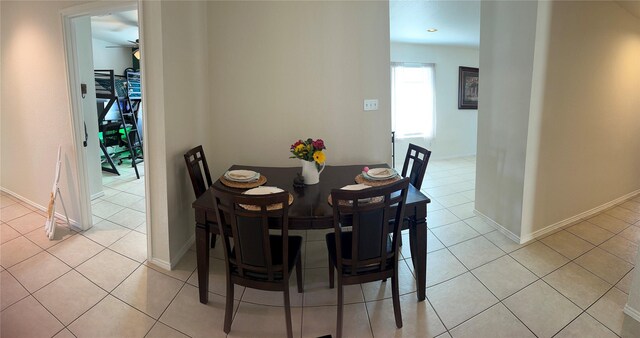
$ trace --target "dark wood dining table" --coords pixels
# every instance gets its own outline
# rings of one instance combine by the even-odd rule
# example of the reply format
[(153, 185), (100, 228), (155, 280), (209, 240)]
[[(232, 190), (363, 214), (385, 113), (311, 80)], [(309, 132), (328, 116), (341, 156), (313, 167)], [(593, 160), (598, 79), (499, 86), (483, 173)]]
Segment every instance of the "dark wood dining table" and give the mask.
[[(266, 186), (275, 186), (288, 191), (293, 195), (294, 199), (289, 209), (289, 228), (298, 230), (328, 229), (333, 228), (333, 210), (328, 200), (331, 190), (355, 183), (355, 177), (364, 169), (362, 165), (326, 166), (320, 177), (320, 183), (299, 188), (294, 188), (293, 181), (297, 174), (301, 171), (300, 167), (262, 167), (238, 165), (234, 165), (229, 170), (243, 169), (254, 170), (267, 178)], [(426, 221), (427, 207), (430, 199), (410, 184), (406, 203), (404, 229), (409, 229), (410, 246), (417, 285), (417, 297), (420, 302), (425, 299), (426, 279), (427, 227)], [(195, 230), (197, 257), (197, 267), (200, 302), (204, 304), (208, 302), (209, 257), (209, 240), (211, 232), (211, 227), (217, 227), (217, 222), (214, 208), (212, 187), (205, 192), (191, 205), (195, 210), (196, 225)], [(241, 192), (247, 189), (228, 188), (218, 180), (213, 185), (219, 188), (231, 191)], [(372, 168), (381, 167), (389, 167), (385, 164), (368, 165)]]

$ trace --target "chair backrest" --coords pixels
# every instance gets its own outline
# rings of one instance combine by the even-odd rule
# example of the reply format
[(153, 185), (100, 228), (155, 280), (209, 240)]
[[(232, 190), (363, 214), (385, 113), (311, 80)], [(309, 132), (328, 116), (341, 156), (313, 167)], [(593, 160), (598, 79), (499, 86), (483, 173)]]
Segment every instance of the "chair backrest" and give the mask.
[[(402, 176), (410, 178), (410, 182), (416, 189), (420, 189), (423, 181), (427, 166), (431, 153), (431, 151), (419, 146), (410, 143), (408, 149), (403, 166), (402, 172)], [(409, 163), (412, 162), (410, 171), (408, 177), (407, 172), (409, 169)]]
[[(244, 195), (222, 190), (214, 187), (214, 203), (218, 224), (222, 239), (228, 273), (248, 279), (254, 279), (271, 282), (275, 281), (288, 280), (289, 269), (287, 268), (288, 256), (288, 226), (289, 192), (284, 192), (266, 195)], [(270, 225), (274, 226), (279, 225), (282, 230), (282, 243), (276, 243), (282, 247), (282, 252), (278, 252), (276, 247), (272, 248), (272, 241), (269, 230)]]
[[(394, 266), (389, 264), (389, 259), (397, 258), (401, 226), (390, 226), (390, 220), (400, 225), (403, 219), (409, 182), (407, 177), (392, 184), (380, 187), (374, 187), (357, 191), (333, 189), (331, 193), (333, 208), (333, 222), (335, 230), (337, 267), (339, 272), (343, 273), (345, 267), (350, 270), (349, 274), (356, 275), (363, 269), (379, 271), (388, 270)], [(351, 253), (342, 252), (342, 227), (351, 225)], [(393, 234), (390, 251), (388, 247), (390, 230)], [(381, 195), (383, 200), (379, 201)]]
[(206, 158), (202, 146), (200, 145), (186, 152), (184, 156), (187, 167), (194, 191), (196, 198), (200, 197), (213, 183), (210, 174)]
[(121, 143), (121, 139), (122, 135), (120, 133), (121, 122), (110, 122), (105, 124), (100, 125), (100, 130), (102, 133), (103, 141), (103, 145), (106, 147), (115, 146), (119, 146)]

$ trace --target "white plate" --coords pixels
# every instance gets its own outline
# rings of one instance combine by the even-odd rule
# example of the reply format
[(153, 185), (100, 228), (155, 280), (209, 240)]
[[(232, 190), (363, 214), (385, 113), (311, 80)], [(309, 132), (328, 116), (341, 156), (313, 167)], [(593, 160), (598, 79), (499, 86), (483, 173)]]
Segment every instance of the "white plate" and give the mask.
[(276, 187), (270, 186), (263, 186), (251, 189), (250, 189), (244, 192), (243, 194), (250, 195), (265, 195), (272, 194), (280, 192), (282, 192), (285, 190)]
[(229, 180), (239, 182), (249, 182), (257, 180), (260, 178), (260, 174), (254, 171), (248, 170), (233, 170), (225, 172), (224, 177)]
[(370, 177), (377, 179), (387, 179), (396, 176), (397, 174), (395, 170), (390, 168), (373, 168), (366, 172), (366, 174)]
[(341, 190), (349, 190), (354, 191), (366, 189), (371, 187), (370, 186), (363, 184), (354, 184), (352, 185), (348, 185), (341, 188)]

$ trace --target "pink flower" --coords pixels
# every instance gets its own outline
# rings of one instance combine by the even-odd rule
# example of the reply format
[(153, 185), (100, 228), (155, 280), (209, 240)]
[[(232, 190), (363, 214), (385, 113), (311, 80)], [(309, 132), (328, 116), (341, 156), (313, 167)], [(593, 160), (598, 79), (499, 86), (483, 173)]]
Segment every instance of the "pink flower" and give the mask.
[(369, 167), (365, 166), (363, 169), (364, 172), (368, 172), (369, 171)]
[(318, 139), (314, 141), (313, 140), (312, 144), (315, 149), (320, 150), (325, 149), (324, 141), (322, 139)]

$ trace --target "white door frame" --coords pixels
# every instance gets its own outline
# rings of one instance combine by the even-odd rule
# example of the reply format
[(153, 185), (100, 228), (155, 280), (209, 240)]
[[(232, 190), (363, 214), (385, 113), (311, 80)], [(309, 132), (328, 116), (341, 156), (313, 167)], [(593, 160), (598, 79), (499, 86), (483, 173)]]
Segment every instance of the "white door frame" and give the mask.
[[(76, 156), (76, 168), (78, 183), (78, 189), (80, 209), (80, 226), (82, 231), (92, 227), (91, 202), (89, 187), (87, 161), (86, 152), (81, 144), (84, 140), (84, 116), (82, 110), (82, 99), (80, 93), (80, 80), (77, 56), (77, 42), (75, 36), (75, 29), (72, 24), (72, 19), (80, 17), (102, 15), (118, 11), (138, 10), (139, 35), (141, 56), (140, 63), (143, 89), (145, 84), (144, 59), (144, 49), (142, 23), (142, 4), (138, 1), (133, 0), (129, 1), (100, 1), (83, 4), (64, 9), (60, 11), (62, 19), (66, 69), (68, 76), (68, 88), (71, 108), (70, 115), (72, 130), (73, 149)], [(150, 213), (147, 211), (147, 242), (150, 244)], [(143, 142), (143, 153), (148, 154), (147, 142)], [(146, 120), (147, 113), (142, 115), (143, 125), (147, 125)], [(143, 128), (143, 139), (148, 139), (146, 136), (148, 128)], [(145, 180), (145, 192), (148, 193), (149, 189), (148, 180)], [(148, 244), (148, 256), (151, 257), (151, 250)], [(148, 211), (149, 199), (146, 199), (146, 207)], [(143, 102), (145, 102), (145, 91), (143, 90)], [(149, 170), (145, 168), (145, 174)]]

